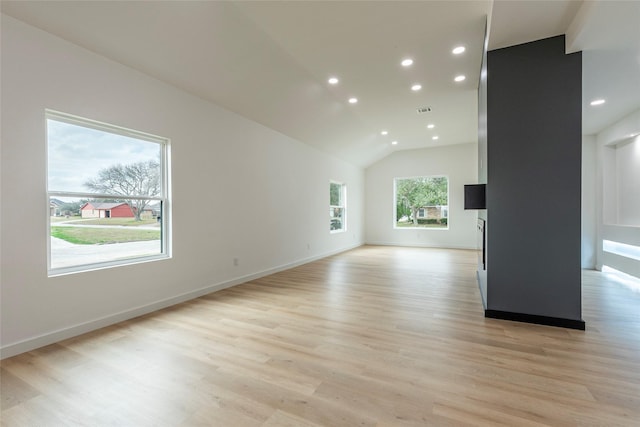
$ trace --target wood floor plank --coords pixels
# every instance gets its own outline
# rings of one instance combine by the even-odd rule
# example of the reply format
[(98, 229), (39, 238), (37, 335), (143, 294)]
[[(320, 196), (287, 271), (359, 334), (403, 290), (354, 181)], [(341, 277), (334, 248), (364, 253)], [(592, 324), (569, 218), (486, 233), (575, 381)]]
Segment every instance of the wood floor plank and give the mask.
[(40, 395), (39, 391), (26, 382), (17, 377), (7, 370), (1, 367), (0, 372), (1, 379), (0, 386), (1, 405), (0, 410), (4, 411), (14, 406), (19, 405), (31, 399)]
[(640, 426), (640, 293), (629, 290), (603, 273), (583, 271), (583, 315), (588, 330), (580, 331), (484, 318), (475, 272), (477, 255), (474, 251), (437, 249), (366, 246), (272, 275), (2, 361), (0, 365), (2, 395), (1, 426), (253, 426), (260, 427), (289, 426), (508, 426)]

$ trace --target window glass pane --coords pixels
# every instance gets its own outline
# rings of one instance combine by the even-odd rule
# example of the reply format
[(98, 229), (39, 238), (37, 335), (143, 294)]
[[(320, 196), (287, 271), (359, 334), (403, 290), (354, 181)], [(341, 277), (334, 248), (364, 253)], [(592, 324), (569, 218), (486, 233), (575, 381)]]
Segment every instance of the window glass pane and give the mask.
[(333, 231), (342, 230), (344, 223), (344, 208), (332, 207), (330, 210), (330, 230)]
[(444, 229), (448, 228), (448, 181), (447, 177), (432, 176), (428, 177), (400, 178), (395, 178), (395, 207), (396, 213), (393, 227), (400, 228), (434, 228)]
[(55, 269), (102, 263), (158, 255), (162, 253), (162, 202), (149, 203), (145, 208), (139, 221), (135, 218), (130, 204), (125, 201), (114, 202), (106, 199), (82, 199), (49, 197), (50, 219), (50, 268)]
[[(132, 137), (69, 123), (49, 118), (47, 122), (48, 142), (48, 191), (91, 192), (111, 194), (155, 196), (159, 195), (161, 148), (161, 144)], [(152, 179), (142, 179), (145, 172)], [(120, 178), (129, 174), (129, 179), (125, 180)]]
[(332, 206), (336, 206), (341, 205), (342, 195), (342, 185), (337, 183), (330, 183), (330, 205)]

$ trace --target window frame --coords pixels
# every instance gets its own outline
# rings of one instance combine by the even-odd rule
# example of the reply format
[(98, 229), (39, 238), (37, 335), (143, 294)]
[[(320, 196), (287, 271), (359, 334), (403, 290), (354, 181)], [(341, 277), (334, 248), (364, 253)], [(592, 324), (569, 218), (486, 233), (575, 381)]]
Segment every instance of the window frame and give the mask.
[(99, 131), (159, 144), (160, 194), (156, 196), (126, 196), (131, 200), (147, 200), (160, 203), (160, 254), (144, 255), (121, 259), (79, 264), (71, 266), (52, 268), (51, 217), (46, 217), (47, 247), (47, 269), (48, 277), (77, 273), (160, 260), (171, 258), (171, 199), (170, 170), (170, 139), (148, 133), (49, 109), (45, 109), (44, 119), (46, 156), (45, 193), (47, 206), (49, 206), (51, 198), (59, 197), (65, 198), (113, 199), (122, 198), (122, 195), (85, 192), (53, 190), (49, 190), (49, 136), (48, 121), (51, 120)]
[[(347, 231), (347, 203), (346, 199), (347, 195), (346, 190), (346, 184), (343, 182), (332, 180), (330, 180), (329, 193), (329, 217), (330, 223), (329, 230), (330, 234), (342, 233)], [(331, 214), (332, 209), (342, 209), (342, 214), (341, 229), (331, 229), (331, 221), (335, 218)], [(331, 205), (331, 185), (340, 185), (340, 200), (341, 204), (337, 205)]]
[[(393, 190), (392, 213), (393, 230), (419, 230), (442, 231), (447, 231), (450, 227), (450, 188), (451, 188), (449, 175), (433, 174), (435, 175), (422, 175), (399, 177), (393, 177)], [(447, 185), (447, 205), (440, 205), (441, 209), (446, 207), (446, 214), (440, 219), (446, 219), (447, 221), (446, 226), (440, 227), (412, 226), (397, 226), (397, 184), (399, 180), (417, 179), (415, 178), (445, 178)], [(427, 216), (427, 212), (425, 209), (425, 217)], [(426, 205), (422, 208), (428, 207)]]

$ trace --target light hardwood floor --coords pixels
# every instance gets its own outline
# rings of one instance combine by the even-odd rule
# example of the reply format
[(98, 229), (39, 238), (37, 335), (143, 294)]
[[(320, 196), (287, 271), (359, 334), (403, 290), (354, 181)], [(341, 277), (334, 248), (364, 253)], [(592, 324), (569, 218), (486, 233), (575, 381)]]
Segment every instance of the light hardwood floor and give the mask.
[(367, 246), (228, 289), (161, 311), (2, 361), (2, 426), (435, 426), (474, 425), (543, 426), (640, 426), (640, 296), (594, 272), (583, 272), (583, 310), (586, 332), (484, 318), (475, 276), (476, 253), (471, 251)]

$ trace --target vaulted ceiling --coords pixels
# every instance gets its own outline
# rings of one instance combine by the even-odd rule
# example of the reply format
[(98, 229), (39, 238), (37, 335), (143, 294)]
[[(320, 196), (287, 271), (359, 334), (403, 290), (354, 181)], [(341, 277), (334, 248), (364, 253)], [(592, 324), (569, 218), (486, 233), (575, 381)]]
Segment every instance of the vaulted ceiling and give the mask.
[[(365, 167), (397, 150), (477, 142), (477, 89), (486, 19), (489, 23), (489, 49), (498, 48), (566, 33), (568, 51), (584, 50), (583, 132), (593, 134), (640, 106), (640, 2), (583, 1), (473, 1), (251, 1), (227, 2), (209, 1), (135, 2), (91, 1), (2, 1), (2, 12), (224, 107), (261, 124), (355, 164)], [(588, 104), (592, 98), (605, 98), (608, 102), (596, 109)], [(451, 50), (464, 45), (465, 52), (456, 56)], [(412, 66), (402, 67), (401, 60), (412, 58)], [(328, 83), (330, 76), (340, 79), (336, 85)], [(460, 74), (466, 77), (461, 83), (453, 80)], [(410, 89), (419, 83), (421, 90)], [(348, 103), (352, 96), (359, 102)]]

